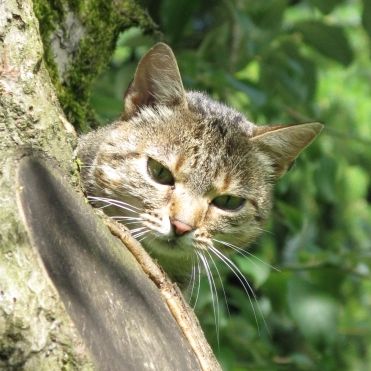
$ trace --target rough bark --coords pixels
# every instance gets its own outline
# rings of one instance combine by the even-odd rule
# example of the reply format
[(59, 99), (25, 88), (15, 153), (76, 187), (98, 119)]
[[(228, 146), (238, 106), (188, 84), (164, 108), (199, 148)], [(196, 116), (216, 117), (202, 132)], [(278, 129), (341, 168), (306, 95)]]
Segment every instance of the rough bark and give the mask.
[[(79, 73), (83, 83), (86, 76), (85, 92), (78, 107), (83, 114), (75, 119), (77, 123), (83, 122), (89, 110), (86, 103), (93, 76), (107, 60), (119, 28), (112, 31), (112, 38), (101, 43), (107, 54), (89, 69), (75, 68), (84, 60), (78, 45), (86, 45), (87, 41), (75, 40), (66, 55), (54, 54), (49, 66), (59, 62), (57, 74), (50, 78), (43, 56), (44, 52), (31, 0), (6, 0), (0, 2), (0, 269), (0, 369), (46, 370), (83, 370), (100, 369), (115, 370), (122, 365), (122, 369), (185, 370), (204, 369), (215, 370), (219, 368), (194, 319), (176, 291), (159, 291), (141, 267), (124, 245), (109, 233), (107, 228), (84, 201), (78, 190), (78, 174), (72, 157), (77, 138), (59, 103), (67, 93), (72, 100), (77, 99), (78, 91), (74, 89)], [(64, 9), (76, 10), (79, 18), (87, 8), (87, 2), (65, 1)], [(37, 0), (35, 4), (38, 12), (48, 3)], [(130, 237), (116, 230), (122, 241), (128, 243)], [(111, 1), (110, 6), (121, 6), (132, 2)], [(193, 327), (197, 339), (187, 331), (187, 326)], [(178, 315), (174, 315), (174, 303), (178, 299), (178, 305)], [(179, 328), (178, 323), (183, 315), (188, 318)], [(77, 112), (65, 105), (72, 118)], [(171, 286), (164, 275), (159, 281)], [(128, 13), (127, 26), (133, 16)], [(91, 1), (101, 6), (105, 3)]]
[(1, 42), (0, 101), (0, 190), (1, 194), (0, 219), (0, 234), (1, 238), (0, 255), (0, 367), (11, 369), (44, 370), (69, 368), (87, 370), (92, 369), (92, 363), (85, 347), (56, 292), (47, 279), (34, 249), (30, 245), (29, 238), (17, 207), (15, 187), (16, 171), (16, 164), (20, 156), (19, 148), (26, 146), (42, 149), (51, 156), (55, 158), (63, 171), (69, 174), (73, 173), (71, 160), (75, 138), (64, 130), (61, 118), (63, 114), (60, 108), (42, 58), (43, 52), (36, 19), (33, 13), (31, 1), (14, 1), (0, 2), (0, 38)]

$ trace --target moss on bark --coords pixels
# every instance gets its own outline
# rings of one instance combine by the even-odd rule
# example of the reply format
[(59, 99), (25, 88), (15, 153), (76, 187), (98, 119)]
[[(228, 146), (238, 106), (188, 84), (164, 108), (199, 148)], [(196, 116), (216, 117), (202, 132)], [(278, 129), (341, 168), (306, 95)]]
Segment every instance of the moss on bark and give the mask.
[(104, 67), (108, 64), (115, 46), (119, 33), (132, 26), (138, 26), (146, 32), (152, 32), (156, 31), (156, 26), (146, 12), (133, 0), (34, 0), (34, 9), (40, 24), (40, 31), (44, 46), (44, 57), (63, 109), (68, 118), (78, 131), (84, 132), (96, 124), (93, 112), (89, 104), (90, 95), (92, 84)]

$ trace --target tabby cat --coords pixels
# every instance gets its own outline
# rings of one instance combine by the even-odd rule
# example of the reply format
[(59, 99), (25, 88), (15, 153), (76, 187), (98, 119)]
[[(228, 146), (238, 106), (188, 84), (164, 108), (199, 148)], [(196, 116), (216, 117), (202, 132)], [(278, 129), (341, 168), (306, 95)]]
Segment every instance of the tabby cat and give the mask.
[(237, 267), (228, 257), (228, 251), (241, 251), (259, 235), (272, 207), (272, 191), (275, 181), (284, 174), (301, 151), (318, 135), (322, 128), (321, 123), (308, 123), (297, 125), (257, 126), (246, 119), (244, 115), (231, 108), (213, 100), (201, 92), (185, 91), (174, 54), (165, 43), (157, 43), (139, 62), (134, 78), (125, 95), (125, 111), (120, 120), (80, 138), (78, 156), (82, 162), (82, 182), (90, 201), (97, 206), (101, 206), (108, 214), (128, 227), (134, 237), (138, 239), (174, 280), (181, 282), (189, 278), (194, 267), (204, 267), (208, 274), (215, 259), (220, 259), (235, 273), (239, 272)]

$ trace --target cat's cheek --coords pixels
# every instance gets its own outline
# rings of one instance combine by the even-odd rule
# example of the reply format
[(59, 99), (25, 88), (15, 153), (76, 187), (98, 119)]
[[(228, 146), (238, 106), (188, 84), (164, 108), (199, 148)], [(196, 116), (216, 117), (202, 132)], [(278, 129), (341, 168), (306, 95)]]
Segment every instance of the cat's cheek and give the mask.
[[(234, 249), (233, 247), (240, 248), (244, 248), (254, 241), (260, 233), (255, 229), (248, 227), (246, 229), (242, 229), (233, 233), (219, 233), (215, 235), (214, 240), (220, 241), (220, 244), (224, 246), (224, 247), (228, 252), (232, 253)], [(230, 244), (229, 246), (222, 243)]]
[(167, 236), (171, 234), (172, 228), (171, 230), (171, 225), (170, 220), (167, 215), (163, 217), (162, 220), (161, 226), (159, 232), (163, 235)]
[(172, 230), (167, 208), (163, 208), (152, 212), (148, 212), (147, 218), (146, 216), (147, 221), (143, 223), (145, 226), (149, 228), (156, 233), (157, 233), (161, 236), (168, 236), (170, 235)]
[(101, 192), (102, 192), (106, 195), (112, 195), (115, 189), (119, 188), (121, 185), (121, 178), (117, 170), (107, 165), (102, 165), (96, 168), (94, 175), (96, 183)]
[(231, 225), (231, 217), (227, 212), (220, 209), (212, 205), (210, 205), (206, 214), (204, 222), (208, 229), (209, 230), (214, 234), (222, 231), (230, 229)]

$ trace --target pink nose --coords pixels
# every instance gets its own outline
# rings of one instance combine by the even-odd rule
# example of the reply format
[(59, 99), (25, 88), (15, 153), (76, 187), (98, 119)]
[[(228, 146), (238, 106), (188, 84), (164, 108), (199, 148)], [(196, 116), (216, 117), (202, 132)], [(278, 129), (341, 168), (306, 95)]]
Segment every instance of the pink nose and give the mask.
[(193, 229), (192, 226), (175, 219), (171, 220), (171, 222), (174, 229), (176, 235), (183, 235)]

